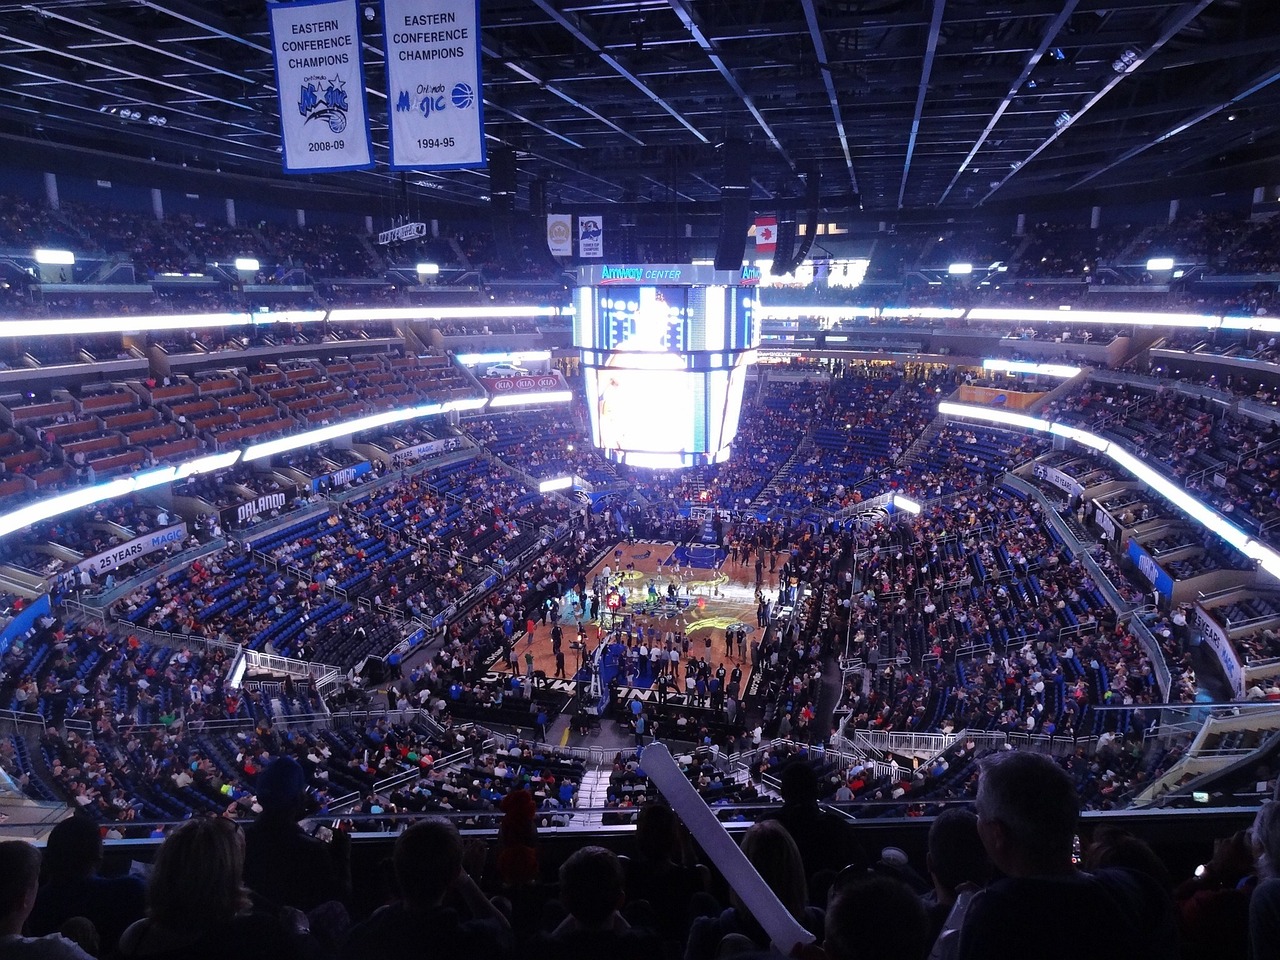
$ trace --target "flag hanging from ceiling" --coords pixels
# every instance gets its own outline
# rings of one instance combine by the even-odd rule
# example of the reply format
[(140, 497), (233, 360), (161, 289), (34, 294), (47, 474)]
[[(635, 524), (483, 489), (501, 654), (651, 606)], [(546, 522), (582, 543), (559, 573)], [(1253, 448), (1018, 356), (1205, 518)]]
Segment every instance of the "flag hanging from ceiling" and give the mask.
[(547, 243), (550, 253), (554, 256), (572, 256), (572, 238), (571, 217), (567, 214), (547, 214)]
[(434, 0), (429, 5), (419, 0), (382, 0), (389, 116), (391, 168), (400, 169), (453, 169), (483, 167), (486, 163), (479, 48), (479, 0)]
[(583, 258), (603, 258), (603, 240), (602, 217), (598, 215), (578, 216), (579, 256)]
[(777, 230), (777, 224), (776, 217), (760, 217), (755, 220), (756, 253), (774, 253), (776, 248)]
[(357, 0), (299, 0), (295, 3), (270, 5), (270, 28), (282, 133), (283, 170), (287, 173), (308, 173), (363, 169), (373, 166), (366, 108)]

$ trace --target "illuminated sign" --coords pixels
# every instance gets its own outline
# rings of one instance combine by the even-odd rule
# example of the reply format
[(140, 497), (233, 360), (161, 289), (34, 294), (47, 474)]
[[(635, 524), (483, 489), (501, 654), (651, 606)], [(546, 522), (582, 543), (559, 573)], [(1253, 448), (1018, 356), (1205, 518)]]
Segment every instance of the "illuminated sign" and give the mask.
[(379, 233), (377, 241), (381, 246), (395, 242), (417, 239), (427, 236), (427, 225), (422, 222), (410, 222)]

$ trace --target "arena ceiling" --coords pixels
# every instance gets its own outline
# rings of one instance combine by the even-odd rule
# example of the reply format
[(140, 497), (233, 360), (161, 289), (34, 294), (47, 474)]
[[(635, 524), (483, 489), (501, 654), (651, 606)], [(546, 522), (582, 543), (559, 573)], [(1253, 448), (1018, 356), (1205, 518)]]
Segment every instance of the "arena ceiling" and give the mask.
[[(897, 211), (968, 211), (984, 206), (1171, 183), (1217, 187), (1280, 182), (1267, 166), (1280, 143), (1280, 6), (1276, 0), (812, 0), (480, 0), (486, 133), (491, 147), (505, 144), (517, 152), (523, 205), (530, 181), (544, 179), (549, 198), (563, 205), (715, 203), (720, 183), (719, 145), (737, 137), (748, 142), (756, 207), (802, 193), (804, 172), (818, 169), (824, 208), (895, 215)], [(251, 0), (55, 0), (20, 4), (0, 2), (0, 131), (20, 157), (22, 146), (83, 147), (97, 155), (298, 182), (280, 173), (279, 135), (265, 4)], [(482, 206), (490, 194), (486, 171), (410, 172), (404, 180), (387, 166), (380, 6), (362, 3), (367, 87), (378, 168), (368, 172), (314, 177), (309, 183), (367, 194), (403, 189), (443, 201)]]

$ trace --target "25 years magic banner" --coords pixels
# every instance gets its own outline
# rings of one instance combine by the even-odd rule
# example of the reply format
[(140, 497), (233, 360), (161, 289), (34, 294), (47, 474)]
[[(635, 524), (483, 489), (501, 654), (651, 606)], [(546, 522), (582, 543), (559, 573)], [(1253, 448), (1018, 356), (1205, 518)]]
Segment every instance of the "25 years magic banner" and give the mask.
[(479, 48), (479, 0), (439, 0), (427, 5), (418, 0), (383, 0), (390, 135), (391, 167), (398, 169), (430, 169), (480, 167), (486, 164)]
[(295, 3), (270, 5), (271, 35), (281, 119), (284, 168), (287, 173), (306, 173), (361, 169), (373, 166), (367, 119), (357, 0), (300, 0)]

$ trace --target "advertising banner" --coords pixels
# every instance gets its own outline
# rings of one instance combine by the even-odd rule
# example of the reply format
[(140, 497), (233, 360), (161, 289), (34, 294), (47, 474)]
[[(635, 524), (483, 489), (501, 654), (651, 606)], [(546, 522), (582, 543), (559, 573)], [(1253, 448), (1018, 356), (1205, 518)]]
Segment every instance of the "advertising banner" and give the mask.
[(579, 245), (579, 253), (582, 258), (603, 258), (603, 234), (602, 217), (598, 215), (577, 217)]
[(97, 577), (150, 553), (184, 542), (188, 534), (187, 526), (184, 522), (147, 534), (111, 548), (95, 556), (83, 560), (78, 565)]
[(1096, 511), (1095, 516), (1096, 521), (1101, 528), (1107, 535), (1109, 540), (1114, 543), (1117, 539), (1117, 529), (1113, 520), (1109, 513), (1104, 509), (1099, 506)]
[(427, 442), (398, 450), (391, 454), (390, 459), (391, 466), (398, 467), (433, 454), (452, 451), (460, 448), (462, 444), (458, 438), (451, 437)]
[(269, 4), (271, 37), (281, 121), (283, 168), (286, 173), (312, 173), (371, 168), (373, 164), (366, 109), (357, 0), (298, 0), (289, 4)]
[(549, 252), (554, 256), (572, 257), (572, 235), (571, 216), (564, 214), (547, 214), (547, 244)]
[(1033, 472), (1036, 478), (1045, 480), (1072, 496), (1080, 496), (1084, 488), (1078, 481), (1059, 470), (1041, 463), (1034, 464)]
[(491, 394), (534, 391), (539, 390), (555, 390), (564, 388), (565, 384), (557, 375), (548, 373), (538, 374), (530, 374), (481, 378), (481, 382)]
[(482, 167), (486, 163), (479, 47), (479, 0), (437, 0), (428, 6), (417, 0), (382, 0), (389, 113), (391, 168), (396, 169), (452, 169)]
[(1166, 599), (1172, 597), (1173, 583), (1172, 578), (1141, 546), (1136, 539), (1130, 539), (1128, 546), (1128, 555), (1138, 568), (1143, 577)]
[(262, 495), (255, 499), (225, 508), (220, 515), (223, 526), (228, 528), (244, 526), (261, 514), (282, 511), (294, 494), (294, 489), (291, 487), (287, 489)]
[(366, 474), (372, 469), (372, 464), (368, 462), (363, 462), (333, 472), (329, 474), (311, 479), (310, 487), (311, 491), (318, 491), (328, 480), (328, 485), (331, 489), (341, 487), (357, 478)]
[(1223, 629), (1204, 607), (1197, 603), (1195, 623), (1202, 639), (1216, 655), (1233, 692), (1233, 699), (1242, 699), (1245, 694), (1245, 671), (1239, 653), (1229, 639)]

